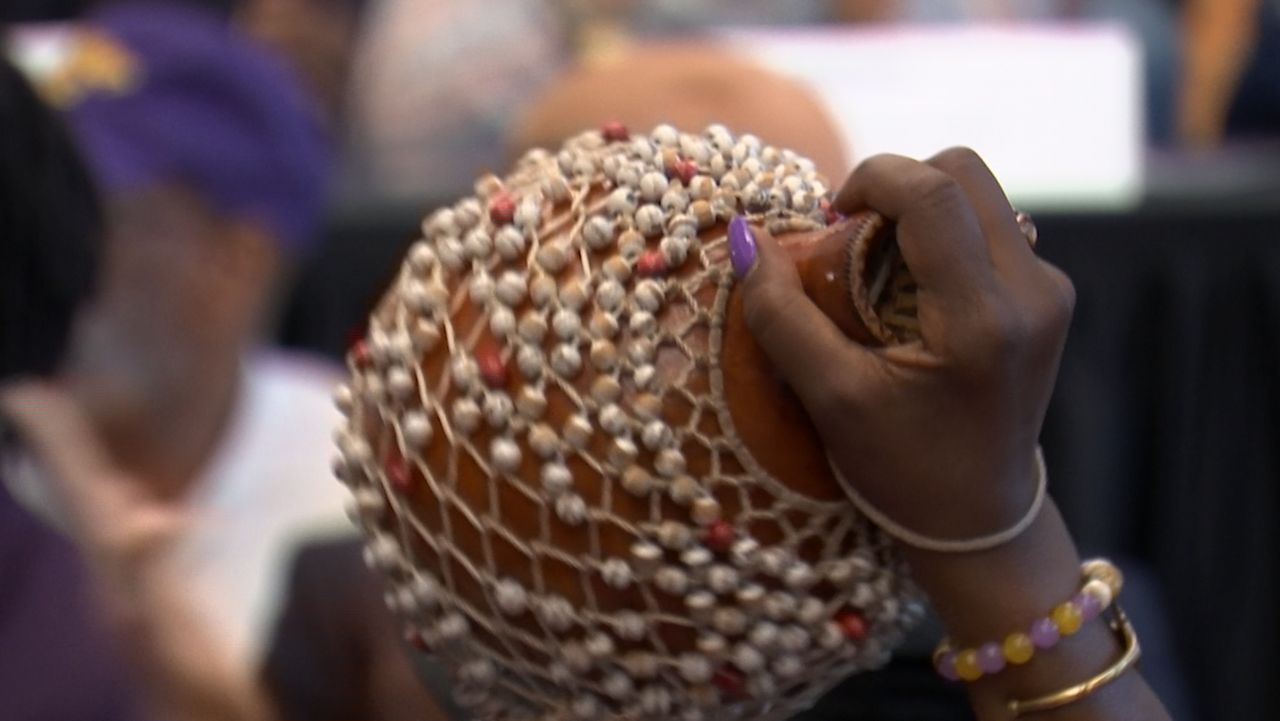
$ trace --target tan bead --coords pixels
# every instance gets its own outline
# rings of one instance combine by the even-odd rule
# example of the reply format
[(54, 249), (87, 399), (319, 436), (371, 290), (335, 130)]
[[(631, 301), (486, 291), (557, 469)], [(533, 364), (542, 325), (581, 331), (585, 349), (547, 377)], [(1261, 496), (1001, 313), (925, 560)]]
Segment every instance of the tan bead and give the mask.
[(673, 520), (669, 520), (661, 523), (658, 528), (656, 534), (658, 540), (664, 547), (674, 550), (679, 550), (688, 546), (693, 541), (693, 535), (688, 526)]
[(557, 294), (557, 285), (555, 279), (550, 276), (543, 274), (537, 274), (530, 283), (529, 296), (535, 307), (542, 308), (556, 298)]
[(543, 270), (552, 275), (558, 274), (566, 268), (573, 255), (563, 242), (557, 241), (549, 241), (540, 247), (535, 257), (537, 263)]
[(635, 414), (639, 418), (652, 421), (657, 419), (661, 416), (662, 410), (662, 402), (659, 397), (651, 393), (641, 393), (634, 398), (632, 405)]
[(615, 376), (607, 375), (600, 375), (593, 381), (591, 389), (591, 397), (600, 403), (612, 403), (618, 401), (621, 396), (622, 390), (621, 385)]
[(640, 466), (632, 465), (622, 472), (621, 483), (622, 487), (629, 493), (638, 497), (646, 497), (654, 487), (652, 476)]
[(621, 257), (615, 255), (606, 260), (602, 266), (602, 270), (605, 277), (619, 282), (625, 282), (631, 277), (631, 266)]
[(586, 447), (590, 440), (593, 430), (591, 423), (587, 418), (579, 414), (575, 414), (566, 419), (562, 434), (566, 442), (575, 449), (582, 449)]
[(425, 318), (418, 318), (414, 322), (409, 332), (415, 350), (420, 353), (425, 353), (435, 348), (441, 337), (441, 333), (437, 324)]
[(539, 312), (535, 310), (528, 310), (522, 316), (517, 327), (517, 332), (521, 339), (530, 344), (540, 344), (547, 334), (549, 327), (545, 317)]
[(544, 459), (552, 458), (559, 452), (560, 446), (559, 439), (552, 428), (544, 423), (536, 423), (530, 426), (528, 433), (528, 444), (535, 454)]
[(596, 338), (609, 339), (615, 337), (619, 329), (617, 318), (613, 315), (602, 311), (598, 311), (592, 315), (588, 328), (591, 335)]
[(629, 438), (621, 437), (613, 440), (609, 447), (608, 455), (608, 459), (611, 465), (616, 469), (624, 469), (634, 461), (638, 454), (638, 450), (633, 442)]
[(634, 335), (651, 335), (657, 330), (657, 321), (653, 314), (646, 311), (638, 311), (631, 314), (629, 322), (629, 330)]
[(673, 480), (668, 489), (668, 494), (673, 501), (682, 506), (687, 506), (693, 503), (702, 493), (702, 489), (696, 480), (690, 476), (686, 475), (681, 475)]
[(690, 205), (689, 211), (692, 216), (698, 225), (699, 229), (706, 229), (715, 223), (716, 217), (710, 202), (706, 200), (697, 200)]
[(538, 388), (531, 386), (525, 386), (519, 391), (516, 401), (516, 407), (522, 417), (531, 420), (538, 420), (545, 415), (547, 404), (545, 396)]
[(587, 303), (591, 297), (590, 283), (579, 278), (573, 278), (562, 285), (559, 296), (562, 306), (573, 311), (580, 311)]
[(645, 251), (646, 245), (644, 235), (637, 230), (633, 229), (628, 229), (621, 234), (618, 241), (619, 252), (622, 258), (628, 260), (633, 260)]
[(695, 522), (701, 525), (708, 525), (719, 519), (721, 515), (721, 505), (713, 498), (705, 496), (694, 499), (691, 511), (691, 516)]

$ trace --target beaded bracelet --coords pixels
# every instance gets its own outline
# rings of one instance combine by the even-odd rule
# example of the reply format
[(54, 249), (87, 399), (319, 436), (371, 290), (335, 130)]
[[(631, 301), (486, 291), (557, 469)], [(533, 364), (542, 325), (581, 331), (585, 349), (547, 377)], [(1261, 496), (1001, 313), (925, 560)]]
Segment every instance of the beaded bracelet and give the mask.
[(945, 638), (940, 642), (933, 655), (934, 665), (939, 674), (948, 680), (973, 682), (983, 676), (998, 673), (1009, 664), (1020, 665), (1029, 661), (1037, 650), (1047, 650), (1056, 646), (1062, 637), (1073, 635), (1086, 623), (1098, 617), (1120, 592), (1123, 582), (1122, 573), (1107, 559), (1093, 559), (1082, 563), (1083, 584), (1079, 592), (1071, 599), (1054, 607), (1048, 615), (1034, 621), (1027, 630), (1010, 633), (1002, 642), (989, 642), (976, 647), (954, 650), (949, 639)]

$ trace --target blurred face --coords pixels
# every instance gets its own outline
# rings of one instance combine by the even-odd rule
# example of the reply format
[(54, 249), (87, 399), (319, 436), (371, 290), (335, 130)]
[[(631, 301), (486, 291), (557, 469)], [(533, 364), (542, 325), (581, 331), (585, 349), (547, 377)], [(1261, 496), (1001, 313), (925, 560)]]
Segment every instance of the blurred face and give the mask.
[(165, 355), (241, 348), (253, 338), (272, 283), (277, 261), (271, 239), (255, 225), (219, 216), (192, 194), (171, 185), (119, 196), (109, 200), (107, 211), (107, 235), (104, 277), (97, 313), (141, 351)]

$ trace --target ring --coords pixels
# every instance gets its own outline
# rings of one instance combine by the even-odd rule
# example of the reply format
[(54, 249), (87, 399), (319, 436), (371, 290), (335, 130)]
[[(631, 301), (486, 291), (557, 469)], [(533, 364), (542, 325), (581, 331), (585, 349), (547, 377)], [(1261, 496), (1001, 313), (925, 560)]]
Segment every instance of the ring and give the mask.
[(1030, 214), (1022, 211), (1016, 211), (1015, 219), (1022, 233), (1029, 243), (1030, 247), (1035, 248), (1038, 238), (1038, 230)]

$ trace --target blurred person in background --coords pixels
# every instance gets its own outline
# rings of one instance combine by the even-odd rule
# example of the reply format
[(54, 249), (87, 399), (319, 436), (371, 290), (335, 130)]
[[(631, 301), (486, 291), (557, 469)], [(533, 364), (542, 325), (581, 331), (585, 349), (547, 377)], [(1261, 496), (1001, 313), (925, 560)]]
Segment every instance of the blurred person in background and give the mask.
[[(39, 84), (62, 105), (106, 205), (104, 273), (98, 294), (77, 325), (63, 379), (112, 464), (140, 486), (136, 500), (181, 508), (180, 523), (157, 552), (171, 560), (184, 591), (199, 604), (192, 612), (215, 633), (235, 668), (249, 675), (256, 669), (278, 610), (287, 562), (295, 542), (314, 533), (346, 532), (341, 488), (332, 483), (327, 460), (336, 413), (328, 399), (335, 370), (319, 362), (264, 350), (277, 294), (288, 269), (313, 246), (324, 203), (330, 155), (317, 114), (285, 72), (261, 50), (230, 31), (217, 15), (185, 3), (119, 2), (107, 4), (69, 31), (60, 62), (44, 67)], [(10, 479), (27, 503), (56, 519), (69, 515), (38, 478)]]
[[(89, 298), (95, 282), (102, 216), (88, 176), (65, 129), (54, 114), (42, 105), (21, 74), (0, 56), (0, 388), (30, 378), (50, 377), (58, 369), (76, 309)], [(90, 591), (90, 574), (71, 542), (20, 505), (9, 493), (5, 479), (29, 461), (29, 450), (13, 420), (0, 411), (0, 705), (8, 721), (131, 721), (139, 716), (115, 647)]]

